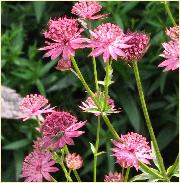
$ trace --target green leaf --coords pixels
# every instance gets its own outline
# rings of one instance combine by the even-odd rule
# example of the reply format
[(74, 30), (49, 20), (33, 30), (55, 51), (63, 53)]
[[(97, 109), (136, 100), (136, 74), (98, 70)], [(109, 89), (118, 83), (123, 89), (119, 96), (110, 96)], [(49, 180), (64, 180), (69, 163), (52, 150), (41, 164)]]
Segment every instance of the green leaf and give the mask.
[(129, 181), (130, 182), (132, 182), (142, 180), (147, 180), (153, 178), (153, 176), (149, 174), (145, 173), (141, 173), (143, 174), (140, 174), (131, 178)]
[(157, 157), (154, 147), (152, 140), (151, 143), (151, 147), (152, 151), (153, 161), (155, 165), (159, 170), (160, 172), (161, 170), (158, 164)]
[(34, 2), (33, 3), (33, 4), (35, 12), (37, 22), (39, 23), (43, 14), (44, 12), (45, 14), (44, 9), (45, 11), (46, 2), (42, 1), (36, 1)]
[(40, 80), (37, 80), (36, 83), (36, 85), (41, 95), (47, 96), (46, 95), (46, 93), (45, 88), (43, 84)]
[(14, 150), (22, 148), (26, 146), (32, 142), (27, 139), (21, 139), (23, 140), (19, 140), (8, 144), (3, 147), (2, 149), (7, 150)]
[(179, 171), (179, 153), (173, 165), (168, 168), (167, 171), (167, 175), (170, 177), (176, 175)]
[(93, 144), (89, 142), (90, 144), (91, 151), (92, 151), (94, 155), (96, 151), (94, 145)]
[(136, 131), (139, 131), (141, 127), (140, 118), (140, 117), (137, 105), (135, 101), (131, 95), (128, 91), (127, 89), (121, 88), (120, 91), (117, 96), (119, 97), (120, 102), (122, 105), (123, 110), (125, 110), (130, 121), (132, 126), (133, 126)]

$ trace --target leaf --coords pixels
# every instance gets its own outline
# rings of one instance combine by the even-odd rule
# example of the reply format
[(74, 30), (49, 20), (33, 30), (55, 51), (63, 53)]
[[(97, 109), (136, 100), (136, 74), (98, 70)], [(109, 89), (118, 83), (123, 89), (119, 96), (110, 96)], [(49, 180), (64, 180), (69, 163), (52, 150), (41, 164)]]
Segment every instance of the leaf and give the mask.
[(173, 176), (179, 172), (179, 153), (173, 165), (168, 168), (167, 171), (167, 175), (171, 177), (172, 176)]
[(36, 1), (34, 2), (33, 3), (33, 4), (35, 12), (37, 22), (39, 23), (43, 14), (44, 12), (45, 14), (44, 9), (45, 11), (46, 2), (42, 1)]
[(94, 145), (93, 144), (89, 142), (90, 144), (91, 151), (92, 151), (94, 155), (96, 151)]
[(119, 98), (120, 102), (122, 105), (123, 110), (125, 110), (130, 121), (132, 126), (133, 126), (136, 131), (139, 131), (141, 127), (140, 121), (140, 117), (137, 105), (135, 101), (131, 95), (128, 91), (127, 89), (121, 88), (121, 89), (118, 95), (117, 95)]
[(141, 173), (143, 174), (140, 174), (131, 178), (129, 181), (130, 182), (132, 182), (140, 180), (147, 180), (153, 177), (152, 175), (145, 173)]
[(19, 140), (8, 144), (3, 147), (2, 149), (7, 150), (14, 150), (19, 149), (26, 146), (32, 142), (27, 139), (21, 139), (23, 140)]
[(159, 170), (160, 172), (161, 170), (158, 164), (157, 157), (154, 147), (152, 140), (151, 143), (151, 147), (152, 151), (153, 161), (155, 165)]
[(46, 95), (46, 93), (45, 88), (42, 82), (38, 79), (36, 82), (36, 85), (41, 95), (47, 96)]

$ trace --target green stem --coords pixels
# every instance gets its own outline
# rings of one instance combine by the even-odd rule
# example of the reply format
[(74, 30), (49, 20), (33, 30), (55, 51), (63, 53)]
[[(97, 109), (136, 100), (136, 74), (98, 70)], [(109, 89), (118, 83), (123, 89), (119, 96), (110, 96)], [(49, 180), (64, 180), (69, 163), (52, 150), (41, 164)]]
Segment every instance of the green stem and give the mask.
[[(98, 102), (94, 96), (94, 94), (91, 90), (83, 77), (83, 75), (82, 75), (80, 70), (77, 64), (75, 59), (73, 59), (75, 58), (71, 56), (71, 60), (73, 64), (75, 70), (78, 75), (78, 77), (87, 91), (88, 93), (91, 97), (95, 104), (98, 108), (100, 111), (101, 109), (101, 108)], [(109, 120), (106, 114), (104, 115), (102, 115), (102, 117), (108, 127), (112, 134), (115, 139), (119, 139), (120, 141), (120, 138), (116, 131)]]
[(155, 151), (157, 155), (157, 160), (162, 173), (165, 177), (167, 177), (166, 175), (166, 171), (164, 165), (162, 157), (160, 153), (160, 152), (156, 139), (152, 126), (149, 116), (145, 100), (142, 86), (141, 82), (138, 68), (137, 63), (135, 60), (133, 63), (133, 67), (136, 81), (138, 90), (141, 103), (141, 105), (145, 118), (146, 122), (149, 132), (150, 136), (154, 146)]
[(94, 159), (93, 174), (93, 181), (96, 182), (96, 174), (97, 170), (96, 172), (97, 168), (97, 157), (99, 145), (99, 140), (100, 126), (100, 116), (98, 116), (97, 133), (96, 131), (96, 142), (95, 146)]
[[(78, 182), (82, 182), (80, 177), (77, 171), (75, 170), (73, 170), (73, 172)], [(67, 146), (65, 144), (64, 149), (66, 154), (69, 154), (69, 151)]]
[(97, 74), (96, 61), (94, 56), (93, 59), (93, 64), (94, 76), (97, 93), (99, 91), (98, 80)]
[(166, 11), (174, 26), (176, 26), (176, 23), (172, 15), (171, 11), (169, 7), (168, 2), (165, 1), (164, 4)]
[(56, 160), (58, 164), (59, 163), (61, 167), (64, 172), (65, 176), (67, 180), (68, 181), (72, 182), (72, 180), (68, 173), (68, 172), (63, 162), (63, 160), (61, 160), (56, 152), (53, 152), (53, 156), (55, 160), (55, 162)]
[(53, 182), (57, 182), (57, 180), (53, 177), (51, 176), (52, 183)]
[(107, 103), (108, 94), (109, 80), (109, 70), (110, 64), (109, 66), (109, 61), (107, 61), (106, 66), (106, 74), (105, 79), (104, 92), (104, 111), (106, 109)]
[(129, 173), (130, 171), (130, 167), (128, 167), (126, 171), (125, 178), (124, 177), (124, 182), (127, 182), (128, 180)]

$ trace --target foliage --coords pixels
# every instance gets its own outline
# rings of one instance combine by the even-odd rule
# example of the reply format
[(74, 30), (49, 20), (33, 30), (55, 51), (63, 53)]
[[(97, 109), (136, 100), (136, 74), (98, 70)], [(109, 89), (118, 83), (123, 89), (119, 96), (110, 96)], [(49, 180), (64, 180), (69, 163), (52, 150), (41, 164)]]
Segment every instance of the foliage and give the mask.
[[(82, 155), (85, 160), (85, 167), (80, 171), (83, 181), (91, 181), (91, 176), (93, 169), (93, 157), (92, 152), (96, 134), (96, 120), (92, 115), (80, 112), (77, 106), (85, 98), (86, 94), (80, 83), (72, 73), (57, 71), (54, 67), (57, 61), (49, 62), (49, 59), (42, 59), (42, 55), (38, 50), (42, 45), (43, 40), (41, 34), (48, 20), (52, 17), (64, 15), (71, 10), (72, 2), (33, 2), (2, 2), (2, 60), (1, 64), (2, 70), (2, 84), (15, 89), (23, 96), (30, 93), (39, 93), (46, 96), (52, 105), (62, 109), (67, 110), (77, 115), (80, 120), (86, 119), (88, 123), (85, 130), (90, 132), (83, 136), (75, 147), (69, 147)], [(157, 66), (162, 59), (159, 55), (162, 51), (161, 43), (166, 41), (165, 30), (166, 27), (172, 26), (171, 22), (166, 13), (164, 8), (164, 4), (160, 2), (135, 2), (107, 1), (102, 3), (105, 10), (111, 13), (110, 17), (102, 21), (108, 22), (109, 21), (116, 23), (125, 30), (134, 30), (144, 31), (150, 34), (151, 40), (151, 45), (147, 53), (139, 64), (140, 72), (147, 101), (148, 107), (160, 148), (162, 150), (166, 168), (174, 163), (178, 150), (178, 71), (164, 73)], [(110, 94), (115, 101), (117, 106), (123, 110), (120, 114), (111, 116), (115, 128), (120, 133), (125, 133), (130, 130), (139, 132), (147, 136), (147, 131), (144, 120), (144, 116), (140, 110), (140, 102), (137, 96), (137, 91), (132, 68), (119, 61), (113, 63), (113, 81), (115, 81), (110, 88)], [(21, 164), (24, 157), (31, 149), (32, 141), (37, 135), (33, 129), (38, 125), (33, 120), (23, 123), (17, 120), (8, 120), (2, 119), (2, 181), (20, 181), (19, 176), (21, 169)], [(111, 142), (108, 140), (113, 137), (104, 125), (100, 132), (100, 151), (106, 152), (99, 155), (97, 166), (98, 166), (98, 176), (101, 181), (105, 173), (114, 170), (116, 165), (113, 157), (109, 156), (111, 152)], [(90, 58), (87, 60), (85, 56), (89, 50), (82, 52), (78, 52), (76, 57), (83, 73), (85, 73), (86, 80), (91, 84), (92, 79), (92, 62)], [(178, 24), (178, 2), (170, 2), (170, 8)], [(103, 61), (99, 59), (97, 64), (99, 79), (104, 80)], [(96, 22), (92, 26), (94, 27), (98, 26)]]

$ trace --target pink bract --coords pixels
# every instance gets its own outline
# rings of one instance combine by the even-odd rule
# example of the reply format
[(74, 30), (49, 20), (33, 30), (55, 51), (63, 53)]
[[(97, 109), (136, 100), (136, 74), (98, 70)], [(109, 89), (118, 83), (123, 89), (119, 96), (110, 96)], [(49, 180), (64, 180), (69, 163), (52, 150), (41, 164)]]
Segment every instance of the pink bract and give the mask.
[(135, 167), (137, 171), (139, 168), (139, 162), (137, 161), (141, 161), (146, 164), (150, 164), (149, 159), (151, 159), (153, 158), (151, 154), (152, 152), (152, 151), (146, 140), (146, 138), (141, 135), (138, 134), (133, 132), (131, 132), (125, 135), (121, 135), (121, 139), (124, 143), (114, 140), (111, 142), (113, 143), (115, 147), (112, 149), (113, 153), (113, 157), (114, 155), (117, 159), (117, 161), (116, 162), (125, 168), (131, 167)]
[(43, 178), (49, 181), (51, 181), (51, 175), (48, 173), (52, 172), (56, 172), (60, 169), (52, 166), (56, 163), (55, 162), (52, 158), (52, 156), (50, 152), (43, 152), (36, 150), (32, 152), (24, 159), (24, 161), (22, 167), (22, 172), (21, 176), (22, 178), (26, 178), (25, 181), (26, 182), (42, 182), (43, 180)]
[(76, 154), (77, 153), (74, 153), (66, 155), (65, 160), (67, 167), (72, 170), (76, 170), (81, 168), (83, 164), (83, 161), (80, 155)]
[(60, 16), (60, 18), (52, 20), (49, 21), (48, 26), (48, 30), (44, 32), (44, 36), (45, 38), (50, 40), (54, 42), (52, 42), (46, 41), (46, 46), (39, 49), (40, 50), (47, 50), (47, 53), (43, 55), (45, 56), (43, 57), (51, 57), (51, 60), (55, 60), (58, 56), (62, 55), (63, 60), (70, 60), (70, 56), (74, 56), (75, 54), (75, 50), (80, 48), (84, 48), (85, 47), (84, 42), (88, 41), (87, 40), (87, 39), (82, 37), (81, 34), (84, 30), (83, 28), (80, 28), (78, 23), (76, 19), (64, 17), (62, 19)]
[(78, 129), (84, 126), (86, 122), (78, 122), (76, 117), (67, 112), (54, 112), (47, 116), (46, 117), (44, 122), (43, 122), (41, 131), (43, 135), (44, 145), (46, 147), (50, 147), (50, 146), (56, 149), (58, 148), (62, 148), (65, 144), (71, 145), (75, 145), (74, 144), (73, 138), (81, 136), (84, 132), (85, 131), (79, 131)]
[(106, 176), (105, 174), (104, 181), (105, 182), (124, 182), (124, 178), (122, 174), (117, 172), (111, 173), (113, 172), (109, 172)]
[(62, 60), (58, 61), (58, 63), (56, 67), (56, 69), (62, 71), (66, 71), (71, 69), (71, 61), (70, 60), (66, 60), (60, 59)]
[(91, 19), (93, 20), (100, 19), (108, 15), (109, 14), (103, 14), (105, 15), (98, 14), (97, 16), (97, 13), (101, 11), (102, 7), (98, 2), (94, 1), (82, 1), (75, 3), (73, 7), (71, 13), (80, 16), (82, 20), (87, 20), (85, 19), (89, 20)]
[(160, 56), (164, 57), (165, 59), (162, 63), (157, 66), (159, 67), (165, 67), (164, 71), (168, 71), (173, 70), (171, 71), (178, 69), (179, 67), (179, 45), (178, 41), (171, 41), (167, 43), (164, 43), (162, 44), (165, 50), (163, 52)]
[(34, 117), (38, 117), (41, 114), (46, 113), (50, 113), (54, 111), (53, 109), (55, 108), (50, 108), (50, 105), (48, 105), (48, 100), (43, 96), (35, 94), (32, 94), (28, 95), (24, 98), (23, 99), (19, 107), (20, 111), (24, 114), (20, 116), (17, 118), (22, 118), (23, 120), (24, 121), (25, 121), (30, 118)]
[(97, 27), (94, 31), (90, 31), (92, 38), (92, 39), (88, 41), (90, 43), (86, 46), (92, 48), (93, 48), (93, 50), (90, 54), (89, 56), (93, 56), (96, 57), (103, 54), (104, 63), (105, 62), (109, 61), (110, 57), (113, 59), (117, 60), (117, 57), (120, 56), (125, 56), (125, 53), (121, 50), (124, 48), (128, 48), (132, 46), (126, 44), (129, 39), (131, 39), (131, 36), (128, 36), (124, 37), (124, 34), (121, 28), (114, 24), (109, 23), (105, 23)]
[(122, 56), (121, 59), (122, 59), (129, 62), (137, 60), (135, 61), (137, 61), (141, 59), (146, 52), (149, 47), (149, 41), (150, 39), (148, 35), (144, 33), (140, 32), (130, 32), (126, 33), (126, 36), (129, 37), (130, 35), (131, 39), (127, 41), (128, 46), (129, 45), (133, 45), (131, 47), (127, 48), (123, 48), (122, 50), (125, 54), (125, 56)]
[(166, 29), (166, 33), (171, 39), (175, 41), (179, 41), (179, 25), (175, 25), (177, 26), (171, 27), (168, 29)]

